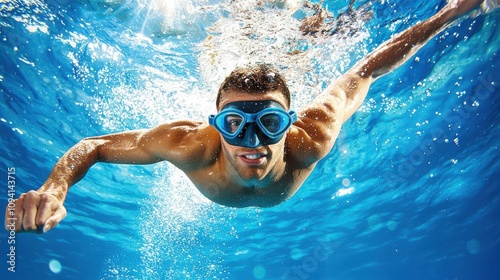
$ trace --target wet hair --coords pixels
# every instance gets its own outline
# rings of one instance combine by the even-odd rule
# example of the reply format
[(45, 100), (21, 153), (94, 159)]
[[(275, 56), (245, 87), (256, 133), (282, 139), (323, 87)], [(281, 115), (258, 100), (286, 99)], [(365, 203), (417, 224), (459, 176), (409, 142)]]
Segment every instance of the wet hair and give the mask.
[(278, 73), (278, 71), (266, 64), (259, 64), (255, 65), (236, 69), (224, 80), (219, 89), (216, 101), (217, 108), (219, 108), (220, 101), (223, 94), (228, 94), (228, 92), (232, 90), (252, 94), (262, 94), (276, 90), (282, 93), (286, 100), (287, 104), (285, 104), (289, 109), (290, 105), (290, 93), (284, 77)]

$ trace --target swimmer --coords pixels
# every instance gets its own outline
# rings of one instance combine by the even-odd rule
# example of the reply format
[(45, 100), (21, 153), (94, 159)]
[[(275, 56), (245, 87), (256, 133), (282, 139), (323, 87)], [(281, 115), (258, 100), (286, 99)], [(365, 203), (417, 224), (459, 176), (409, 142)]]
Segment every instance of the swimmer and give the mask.
[(129, 164), (150, 164), (162, 161), (168, 161), (183, 171), (201, 193), (214, 202), (231, 207), (270, 207), (280, 204), (294, 195), (313, 170), (317, 163), (329, 153), (335, 142), (342, 124), (354, 114), (364, 100), (371, 84), (378, 78), (392, 71), (406, 61), (422, 46), (445, 27), (461, 16), (474, 10), (482, 0), (452, 0), (434, 16), (396, 35), (362, 59), (340, 77), (332, 82), (311, 104), (297, 112), (290, 111), (290, 94), (283, 77), (268, 65), (259, 65), (233, 71), (221, 84), (216, 101), (217, 114), (210, 116), (207, 121), (180, 120), (166, 123), (151, 129), (132, 131), (83, 139), (64, 154), (56, 164), (45, 183), (38, 189), (21, 194), (15, 202), (15, 211), (6, 211), (4, 227), (18, 231), (46, 232), (56, 226), (67, 214), (63, 204), (70, 187), (82, 179), (91, 166), (97, 162)]

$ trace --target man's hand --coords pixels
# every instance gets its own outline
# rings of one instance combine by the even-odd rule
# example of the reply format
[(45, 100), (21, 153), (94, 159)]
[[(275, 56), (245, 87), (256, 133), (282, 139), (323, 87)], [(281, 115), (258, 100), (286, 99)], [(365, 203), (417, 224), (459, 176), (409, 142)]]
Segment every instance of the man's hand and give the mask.
[(50, 193), (31, 190), (27, 193), (23, 193), (15, 202), (15, 210), (10, 207), (7, 207), (5, 217), (5, 227), (7, 230), (24, 231), (28, 232), (32, 231), (37, 232), (46, 232), (56, 226), (62, 219), (66, 217), (67, 212), (61, 201), (54, 195)]
[(455, 18), (459, 17), (471, 11), (485, 1), (486, 0), (449, 0), (445, 8), (453, 12)]

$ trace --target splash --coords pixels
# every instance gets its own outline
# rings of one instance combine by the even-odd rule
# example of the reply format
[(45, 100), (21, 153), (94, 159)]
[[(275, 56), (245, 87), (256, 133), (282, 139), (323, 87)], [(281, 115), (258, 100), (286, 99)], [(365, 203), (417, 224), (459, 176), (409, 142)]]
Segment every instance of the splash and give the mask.
[(192, 1), (184, 0), (172, 0), (168, 1), (154, 0), (140, 0), (138, 4), (146, 10), (146, 15), (141, 28), (141, 34), (171, 34), (169, 35), (177, 34), (182, 34), (186, 33), (188, 28), (193, 24), (192, 17), (194, 13), (194, 6)]
[[(173, 170), (164, 169), (156, 171), (163, 173), (154, 181), (147, 204), (142, 210), (141, 219), (141, 235), (143, 239), (143, 245), (140, 250), (142, 261), (145, 267), (143, 273), (157, 279), (171, 279), (179, 277), (175, 269), (187, 266), (179, 264), (186, 261), (190, 262), (201, 261), (201, 259), (194, 259), (178, 258), (179, 253), (185, 256), (192, 256), (191, 252), (201, 245), (196, 235), (203, 227), (199, 216), (207, 211), (200, 211), (209, 204), (205, 201), (200, 200), (196, 192), (192, 191), (186, 181)], [(191, 197), (198, 201), (190, 201)]]
[[(287, 79), (295, 106), (299, 108), (307, 104), (329, 84), (333, 78), (338, 77), (352, 65), (355, 60), (365, 54), (364, 40), (369, 36), (363, 25), (369, 17), (369, 5), (364, 5), (357, 10), (350, 6), (348, 11), (339, 15), (336, 20), (330, 12), (316, 4), (312, 4), (306, 1), (299, 5), (278, 5), (272, 1), (233, 1), (222, 6), (229, 15), (222, 17), (207, 29), (208, 35), (199, 46), (200, 53), (198, 59), (203, 77), (212, 87), (212, 91), (216, 91), (218, 85), (234, 68), (254, 63), (268, 63), (279, 69)], [(315, 19), (317, 29), (323, 32), (313, 32), (306, 28), (309, 19)], [(345, 19), (348, 14), (349, 20)]]
[(235, 234), (224, 230), (228, 225), (229, 220), (234, 216), (234, 210), (217, 206), (201, 195), (192, 185), (183, 173), (176, 169), (172, 169), (165, 165), (159, 165), (156, 169), (156, 179), (151, 187), (150, 198), (141, 212), (141, 226), (142, 246), (140, 250), (143, 266), (142, 275), (152, 279), (184, 279), (188, 278), (197, 279), (224, 279), (227, 273), (223, 265), (225, 250), (221, 241), (224, 237), (232, 238)]

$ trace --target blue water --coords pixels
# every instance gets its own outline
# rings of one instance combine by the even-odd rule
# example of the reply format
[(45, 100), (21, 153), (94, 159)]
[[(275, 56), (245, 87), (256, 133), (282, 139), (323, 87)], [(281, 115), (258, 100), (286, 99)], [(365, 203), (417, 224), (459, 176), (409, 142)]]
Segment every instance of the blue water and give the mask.
[[(433, 39), (405, 65), (374, 83), (363, 107), (344, 125), (334, 149), (318, 166), (297, 194), (284, 204), (268, 209), (235, 209), (216, 205), (202, 197), (180, 171), (166, 163), (148, 166), (95, 165), (81, 182), (72, 188), (65, 202), (69, 216), (46, 235), (0, 233), (1, 279), (159, 279), (498, 279), (500, 254), (499, 127), (500, 78), (499, 49), (500, 43), (499, 10), (485, 16), (463, 19)], [(187, 118), (203, 119), (214, 111), (215, 89), (237, 60), (252, 59), (243, 52), (265, 46), (253, 56), (277, 64), (290, 80), (295, 109), (308, 102), (324, 85), (390, 36), (435, 13), (445, 1), (373, 1), (373, 18), (346, 38), (307, 39), (288, 30), (265, 35), (265, 28), (246, 37), (235, 31), (245, 19), (245, 7), (232, 7), (228, 1), (171, 1), (162, 8), (156, 8), (154, 1), (55, 0), (51, 1), (5, 1), (0, 4), (0, 68), (1, 205), (8, 205), (7, 169), (15, 167), (16, 194), (39, 188), (64, 152), (83, 137), (153, 126), (170, 119)], [(292, 25), (301, 15), (276, 10), (270, 19), (252, 24), (272, 28), (274, 21)], [(283, 46), (283, 41), (295, 42), (288, 47), (309, 51), (309, 56), (291, 56), (264, 48), (268, 45)], [(347, 1), (324, 1), (333, 14), (346, 11)], [(270, 6), (258, 7), (251, 1), (252, 17), (267, 16), (272, 12)], [(9, 257), (12, 238), (15, 242), (15, 272), (9, 272)], [(357, 0), (355, 7), (368, 3)]]

